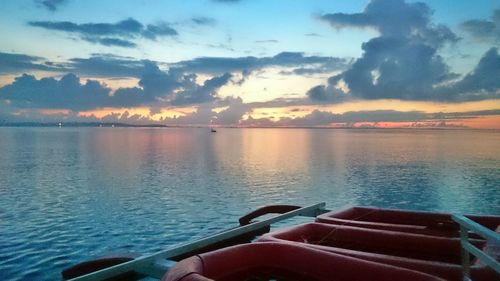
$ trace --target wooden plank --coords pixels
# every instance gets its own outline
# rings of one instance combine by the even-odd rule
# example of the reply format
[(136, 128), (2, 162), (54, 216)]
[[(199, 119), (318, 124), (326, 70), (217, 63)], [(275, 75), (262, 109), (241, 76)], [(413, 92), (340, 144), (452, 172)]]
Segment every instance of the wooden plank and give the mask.
[[(140, 269), (155, 267), (154, 263), (160, 259), (166, 259), (205, 247), (215, 243), (223, 241), (255, 230), (272, 224), (287, 219), (297, 216), (305, 216), (314, 217), (324, 212), (325, 203), (318, 203), (269, 218), (269, 219), (228, 230), (224, 232), (207, 237), (193, 242), (178, 246), (133, 260), (72, 279), (70, 281), (95, 281), (104, 280), (126, 272), (135, 271), (146, 273)], [(154, 275), (158, 274), (156, 271)]]

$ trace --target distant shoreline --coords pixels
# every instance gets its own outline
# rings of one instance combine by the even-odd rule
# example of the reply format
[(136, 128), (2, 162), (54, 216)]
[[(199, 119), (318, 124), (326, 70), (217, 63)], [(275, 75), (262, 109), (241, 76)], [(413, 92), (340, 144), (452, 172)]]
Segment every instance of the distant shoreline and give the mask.
[(159, 124), (149, 124), (141, 125), (122, 123), (111, 123), (89, 122), (75, 122), (61, 123), (57, 123), (49, 122), (51, 123), (33, 122), (7, 122), (3, 123), (0, 123), (0, 127), (159, 127), (163, 128), (164, 127), (168, 127), (167, 125)]
[[(0, 124), (0, 128), (5, 127), (37, 127), (42, 128), (65, 127), (70, 127), (77, 128), (81, 127), (94, 128), (159, 128), (210, 128), (210, 126), (198, 125), (189, 126), (187, 125), (175, 125), (153, 124), (142, 124), (114, 123), (86, 122), (80, 122), (56, 123), (50, 122), (46, 123), (42, 122), (5, 122)], [(484, 131), (500, 131), (497, 129), (485, 129), (461, 127), (396, 127), (390, 128), (368, 127), (339, 127), (317, 126), (287, 126), (289, 127), (281, 126), (219, 126), (216, 128), (239, 129), (341, 129), (364, 130), (461, 130)]]

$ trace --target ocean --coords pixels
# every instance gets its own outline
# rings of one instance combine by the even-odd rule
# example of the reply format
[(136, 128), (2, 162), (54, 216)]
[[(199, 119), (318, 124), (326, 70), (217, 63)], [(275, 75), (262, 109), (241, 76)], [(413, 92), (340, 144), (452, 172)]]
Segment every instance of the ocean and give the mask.
[(205, 128), (51, 128), (19, 127), (0, 129), (0, 275), (2, 280), (59, 280), (61, 269), (90, 258), (119, 253), (151, 253), (175, 244), (192, 240), (235, 226), (239, 217), (254, 208), (268, 204), (288, 204), (303, 205), (326, 202), (329, 209), (358, 205), (465, 213), (492, 214), (500, 215), (500, 131), (401, 129), (245, 129), (220, 128), (216, 134)]

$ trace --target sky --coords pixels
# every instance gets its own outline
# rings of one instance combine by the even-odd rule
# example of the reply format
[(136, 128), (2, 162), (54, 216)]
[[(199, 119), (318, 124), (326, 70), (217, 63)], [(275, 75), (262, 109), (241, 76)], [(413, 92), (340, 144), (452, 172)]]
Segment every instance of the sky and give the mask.
[(0, 124), (24, 122), (94, 122), (191, 126), (383, 128), (455, 128), (500, 129), (500, 2), (491, 0), (468, 1), (464, 0), (421, 1), (385, 0), (358, 1), (304, 0), (187, 0), (183, 1), (137, 0), (112, 1), (108, 0), (6, 0), (0, 2)]

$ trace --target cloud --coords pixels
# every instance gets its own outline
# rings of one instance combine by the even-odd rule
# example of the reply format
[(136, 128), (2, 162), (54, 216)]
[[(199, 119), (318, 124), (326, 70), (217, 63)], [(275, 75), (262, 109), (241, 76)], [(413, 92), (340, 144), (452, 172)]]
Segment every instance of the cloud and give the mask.
[[(196, 111), (185, 115), (163, 118), (162, 123), (169, 125), (187, 125), (191, 126), (202, 125), (207, 126), (217, 124), (215, 125), (230, 126), (239, 125), (244, 114), (251, 112), (251, 109), (248, 104), (244, 104), (241, 98), (228, 97), (223, 100), (220, 100), (215, 103), (207, 103), (199, 105)], [(214, 111), (214, 107), (226, 106), (226, 108), (218, 113)]]
[(173, 125), (180, 126), (184, 125), (193, 126), (202, 125), (206, 126), (210, 125), (217, 114), (213, 109), (213, 105), (208, 104), (204, 104), (199, 106), (195, 112), (185, 115), (163, 118), (162, 123), (169, 125)]
[[(137, 86), (117, 89), (114, 93), (106, 85), (95, 80), (87, 80), (82, 84), (80, 78), (74, 74), (67, 74), (58, 80), (52, 77), (37, 79), (31, 75), (24, 74), (15, 78), (14, 82), (0, 88), (0, 102), (8, 101), (13, 107), (23, 108), (68, 109), (74, 111), (79, 111), (107, 107), (161, 106), (202, 103), (215, 100), (219, 88), (230, 82), (232, 76), (228, 73), (208, 79), (201, 85), (196, 84), (196, 74), (186, 74), (174, 70), (168, 71), (161, 70), (154, 62), (145, 61), (141, 76)], [(124, 69), (113, 69), (112, 71), (121, 71)]]
[(233, 75), (226, 73), (220, 76), (217, 76), (205, 81), (203, 85), (199, 85), (193, 82), (189, 84), (189, 87), (185, 87), (184, 90), (177, 93), (175, 95), (171, 102), (172, 105), (181, 105), (202, 103), (212, 101), (216, 99), (217, 90), (228, 83)]
[(218, 113), (215, 117), (214, 123), (221, 125), (236, 125), (240, 124), (240, 121), (244, 115), (252, 112), (252, 107), (248, 104), (243, 103), (243, 100), (239, 97), (233, 98), (235, 97), (230, 97), (221, 102), (225, 103), (228, 107), (224, 110)]
[[(384, 1), (380, 0), (372, 0), (362, 13), (349, 14), (339, 13), (321, 15), (320, 19), (339, 29), (352, 27), (377, 29), (380, 35), (362, 44), (363, 54), (342, 73), (330, 78), (327, 84), (314, 87), (308, 92), (308, 96), (313, 100), (321, 102), (342, 102), (347, 95), (354, 99), (391, 99), (440, 101), (449, 102), (471, 100), (486, 99), (498, 96), (496, 85), (493, 80), (496, 74), (494, 67), (489, 67), (490, 72), (481, 71), (482, 79), (490, 81), (488, 85), (494, 87), (468, 86), (468, 90), (472, 91), (481, 89), (490, 92), (464, 92), (467, 88), (464, 84), (470, 75), (466, 75), (463, 81), (456, 82), (460, 75), (451, 72), (448, 66), (437, 52), (446, 44), (452, 44), (459, 40), (457, 36), (445, 26), (433, 24), (430, 19), (432, 13), (429, 7), (423, 3), (406, 3), (401, 0)], [(494, 54), (490, 54), (486, 60), (495, 60)], [(475, 74), (473, 81), (479, 81), (479, 77)]]
[(380, 122), (410, 123), (410, 126), (425, 126), (430, 127), (449, 126), (454, 127), (457, 125), (447, 125), (446, 122), (474, 118), (491, 115), (500, 115), (500, 110), (477, 111), (473, 112), (431, 113), (427, 113), (419, 111), (411, 111), (405, 112), (401, 111), (389, 110), (359, 111), (351, 111), (339, 114), (316, 109), (302, 117), (291, 118), (289, 117), (281, 118), (277, 120), (273, 120), (269, 118), (263, 118), (255, 119), (251, 117), (241, 122), (240, 125), (249, 126), (259, 126), (270, 127), (274, 126), (283, 127), (342, 127), (375, 126)]
[[(263, 68), (270, 67), (294, 68), (290, 70), (283, 70), (280, 74), (310, 75), (321, 73), (329, 73), (345, 69), (351, 60), (341, 58), (317, 56), (308, 56), (303, 53), (284, 52), (272, 57), (238, 57), (234, 58), (220, 57), (204, 57), (173, 63), (160, 63), (163, 65), (167, 65), (174, 71), (178, 72), (217, 75), (239, 72), (246, 76), (252, 72)], [(144, 61), (129, 57), (124, 57), (106, 53), (96, 53), (87, 58), (72, 58), (65, 62), (55, 63), (44, 58), (22, 54), (0, 53), (0, 74), (14, 74), (41, 70), (65, 73), (71, 72), (80, 75), (96, 77), (110, 77), (114, 78), (133, 77), (141, 78), (144, 70)]]
[(491, 41), (496, 43), (500, 42), (500, 9), (494, 10), (490, 21), (486, 20), (470, 20), (465, 22), (460, 25), (463, 30), (474, 38), (480, 41), (490, 42)]
[(88, 58), (72, 58), (65, 65), (72, 72), (82, 75), (86, 75), (96, 77), (135, 77), (139, 78), (143, 75), (144, 69), (144, 61), (126, 57), (122, 57), (111, 54), (94, 54)]
[(433, 25), (430, 20), (433, 11), (424, 3), (419, 2), (415, 3), (406, 3), (402, 0), (372, 0), (366, 7), (362, 13), (347, 14), (343, 13), (326, 14), (319, 17), (319, 19), (324, 20), (334, 27), (339, 29), (351, 27), (365, 28), (369, 27), (378, 30), (382, 36), (386, 36), (413, 39), (434, 46), (441, 44), (447, 41), (456, 41), (458, 38), (453, 32), (443, 25)]
[(189, 72), (205, 73), (212, 74), (222, 74), (228, 72), (240, 72), (248, 74), (255, 70), (261, 69), (267, 67), (297, 67), (306, 65), (310, 65), (311, 68), (328, 68), (329, 71), (333, 69), (344, 69), (349, 60), (334, 57), (314, 56), (308, 56), (300, 52), (283, 52), (271, 57), (261, 57), (259, 58), (251, 56), (247, 57), (229, 58), (225, 57), (202, 57), (171, 64), (171, 67), (184, 69)]
[(97, 81), (93, 80), (87, 80), (83, 85), (79, 78), (73, 74), (68, 74), (64, 76), (59, 80), (52, 78), (44, 78), (37, 80), (34, 76), (25, 74), (17, 77), (13, 83), (0, 88), (0, 100), (7, 100), (14, 106), (20, 108), (49, 108), (79, 110), (83, 110), (106, 106), (109, 102), (109, 98), (110, 89)]
[(53, 62), (41, 57), (33, 56), (24, 54), (0, 53), (0, 74), (17, 74), (36, 71), (48, 71), (66, 74), (68, 72), (86, 76), (97, 77), (125, 78), (132, 77), (141, 78), (145, 70), (145, 61), (129, 57), (124, 57), (106, 53), (99, 53), (93, 54), (88, 58), (72, 58), (67, 61), (59, 63)]
[(274, 39), (269, 39), (267, 40), (259, 40), (253, 41), (256, 43), (279, 43), (279, 41)]
[(438, 89), (446, 99), (451, 99), (460, 101), (464, 100), (476, 100), (500, 98), (500, 56), (497, 48), (493, 47), (486, 52), (480, 60), (474, 70), (469, 73), (457, 82), (449, 86), (440, 88)]
[(128, 40), (118, 39), (119, 38), (101, 37), (85, 37), (86, 41), (107, 46), (116, 46), (121, 47), (132, 48), (137, 46), (136, 44)]
[(40, 57), (32, 56), (23, 54), (19, 54), (5, 53), (0, 52), (0, 74), (12, 74), (21, 73), (25, 71), (57, 71), (61, 70), (61, 67), (52, 63), (51, 63)]
[(212, 18), (206, 17), (194, 17), (190, 20), (193, 22), (198, 25), (210, 25), (212, 26), (216, 24), (216, 20)]
[[(306, 94), (310, 99), (322, 103), (339, 103), (351, 99), (351, 97), (345, 93), (340, 89), (335, 87), (336, 82), (329, 82), (327, 86), (321, 85), (315, 86), (309, 90)], [(331, 80), (339, 78), (335, 76), (329, 79)]]
[(178, 35), (177, 31), (169, 26), (167, 23), (160, 23), (156, 25), (150, 24), (148, 24), (146, 28), (142, 33), (142, 36), (149, 39), (154, 40), (158, 39), (156, 38), (158, 37), (169, 36), (173, 36)]
[(129, 40), (139, 38), (155, 40), (159, 37), (163, 37), (174, 36), (178, 34), (176, 30), (172, 28), (166, 23), (159, 23), (155, 25), (149, 24), (145, 26), (134, 18), (130, 18), (114, 23), (86, 23), (82, 24), (66, 21), (32, 21), (28, 22), (29, 25), (46, 29), (59, 31), (79, 35), (82, 40), (107, 46), (134, 47), (137, 45)]
[(68, 1), (66, 0), (45, 0), (41, 1), (41, 3), (43, 6), (44, 7), (51, 11), (56, 11), (59, 7), (60, 6), (66, 2)]

